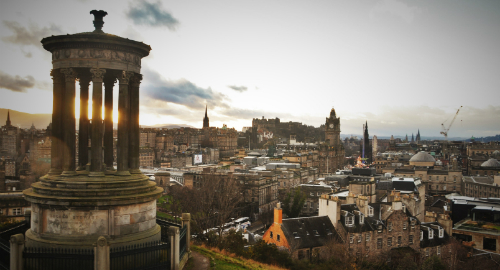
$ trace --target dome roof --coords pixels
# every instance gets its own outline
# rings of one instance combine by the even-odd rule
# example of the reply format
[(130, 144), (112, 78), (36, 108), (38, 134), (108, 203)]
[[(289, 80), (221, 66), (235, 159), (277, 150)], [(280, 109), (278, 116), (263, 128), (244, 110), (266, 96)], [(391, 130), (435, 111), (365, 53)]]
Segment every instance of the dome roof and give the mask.
[(435, 162), (434, 156), (433, 158), (430, 154), (429, 154), (424, 151), (422, 151), (414, 155), (410, 160), (410, 162)]
[(481, 167), (500, 167), (500, 162), (497, 160), (493, 158), (490, 158), (490, 159), (486, 161), (481, 164)]

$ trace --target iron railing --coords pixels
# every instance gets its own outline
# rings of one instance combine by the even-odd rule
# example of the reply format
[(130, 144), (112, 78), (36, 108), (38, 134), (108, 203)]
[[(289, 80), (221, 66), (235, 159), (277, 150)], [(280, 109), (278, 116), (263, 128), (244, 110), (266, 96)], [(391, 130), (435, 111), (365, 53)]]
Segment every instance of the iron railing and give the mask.
[(181, 260), (186, 252), (187, 246), (187, 239), (188, 241), (187, 234), (187, 227), (185, 224), (185, 226), (181, 228), (179, 236), (180, 239), (179, 244), (180, 255), (179, 256), (179, 260)]
[(162, 270), (170, 268), (170, 244), (157, 241), (149, 243), (112, 248), (110, 251), (110, 269), (113, 270)]
[(92, 249), (47, 248), (41, 248), (25, 247), (23, 252), (24, 268), (26, 270), (42, 270), (46, 269), (57, 270), (64, 270), (68, 269), (75, 270), (94, 270), (94, 250)]

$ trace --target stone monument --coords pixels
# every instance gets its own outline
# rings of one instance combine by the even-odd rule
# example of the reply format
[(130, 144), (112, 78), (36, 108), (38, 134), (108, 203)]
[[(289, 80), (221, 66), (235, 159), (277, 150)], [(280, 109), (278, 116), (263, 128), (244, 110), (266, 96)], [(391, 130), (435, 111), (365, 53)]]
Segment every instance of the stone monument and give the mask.
[[(103, 18), (108, 14), (104, 11), (93, 10), (95, 30), (92, 32), (46, 37), (41, 42), (46, 50), (52, 53), (53, 99), (51, 165), (51, 170), (30, 188), (24, 191), (25, 199), (32, 203), (31, 227), (26, 233), (27, 247), (90, 247), (103, 235), (111, 246), (140, 243), (160, 240), (160, 228), (156, 223), (156, 201), (161, 195), (163, 190), (139, 171), (139, 87), (142, 76), (140, 72), (142, 58), (149, 55), (151, 49), (149, 45), (102, 32)], [(113, 165), (113, 87), (118, 80), (118, 132), (116, 170)], [(78, 140), (78, 165), (76, 160), (75, 84), (78, 80), (80, 88), (80, 112)], [(92, 81), (92, 121), (88, 116), (89, 85)], [(103, 91), (104, 93), (104, 121), (102, 116)]]

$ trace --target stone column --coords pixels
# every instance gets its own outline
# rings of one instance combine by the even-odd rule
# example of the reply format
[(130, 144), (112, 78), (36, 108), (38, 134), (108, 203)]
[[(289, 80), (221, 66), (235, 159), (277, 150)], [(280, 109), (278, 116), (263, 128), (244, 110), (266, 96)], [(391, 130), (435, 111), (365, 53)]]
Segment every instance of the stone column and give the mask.
[(109, 270), (110, 268), (110, 247), (105, 237), (104, 236), (100, 236), (97, 241), (97, 243), (94, 243), (94, 269), (97, 270)]
[(49, 172), (50, 175), (58, 175), (62, 173), (62, 118), (62, 111), (64, 88), (64, 75), (58, 70), (52, 69), (51, 74), (53, 81), (53, 102), (52, 125), (52, 131), (51, 162), (51, 168)]
[(117, 170), (116, 175), (130, 175), (129, 169), (128, 158), (129, 137), (130, 127), (129, 123), (130, 107), (129, 83), (130, 79), (133, 74), (132, 72), (123, 71), (118, 78), (119, 80), (119, 90), (118, 113), (118, 134), (117, 157)]
[(63, 170), (62, 175), (76, 175), (75, 166), (75, 157), (76, 149), (75, 145), (76, 141), (75, 100), (75, 87), (76, 73), (73, 68), (66, 68), (61, 70), (65, 77), (65, 88), (63, 98), (62, 120), (63, 156)]
[(88, 141), (89, 135), (88, 133), (89, 129), (88, 106), (89, 92), (88, 94), (90, 80), (90, 76), (80, 76), (80, 107), (79, 130), (79, 138), (78, 165), (77, 170), (82, 171), (86, 170), (86, 165), (88, 162)]
[(22, 234), (15, 234), (17, 235), (12, 235), (10, 239), (10, 269), (13, 270), (23, 270), (23, 258), (22, 258), (25, 242), (24, 235)]
[(93, 92), (92, 100), (93, 104), (92, 109), (92, 124), (91, 147), (91, 160), (90, 171), (89, 176), (104, 176), (103, 169), (103, 159), (102, 142), (103, 138), (102, 125), (103, 120), (102, 113), (102, 87), (103, 79), (106, 69), (92, 68), (90, 70), (92, 76)]
[(171, 247), (171, 270), (178, 270), (179, 268), (180, 252), (179, 239), (180, 233), (179, 228), (174, 226), (170, 226), (169, 229), (168, 233), (170, 237)]
[(104, 124), (105, 128), (104, 133), (104, 161), (107, 170), (114, 170), (113, 165), (114, 158), (113, 155), (113, 144), (114, 146), (113, 137), (113, 88), (117, 78), (112, 77), (108, 77), (104, 79), (105, 93), (105, 99), (104, 103), (105, 109), (105, 117)]
[(190, 213), (182, 213), (182, 226), (187, 226), (186, 237), (186, 250), (188, 254), (191, 254), (190, 247), (191, 236), (190, 231), (190, 222), (191, 218)]
[(140, 174), (141, 172), (139, 168), (140, 164), (140, 156), (139, 149), (140, 139), (139, 116), (139, 90), (140, 82), (142, 79), (142, 74), (137, 74), (131, 78), (130, 89), (130, 126), (129, 149), (129, 159), (130, 173), (135, 174)]

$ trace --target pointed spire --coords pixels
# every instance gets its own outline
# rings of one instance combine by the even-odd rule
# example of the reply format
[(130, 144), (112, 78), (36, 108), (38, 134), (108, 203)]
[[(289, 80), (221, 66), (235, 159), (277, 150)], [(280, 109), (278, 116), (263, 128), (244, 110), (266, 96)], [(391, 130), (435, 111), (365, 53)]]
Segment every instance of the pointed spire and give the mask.
[(205, 118), (206, 116), (207, 118), (207, 108), (208, 108), (206, 104)]
[(6, 122), (6, 126), (11, 126), (10, 114), (10, 110), (8, 110), (7, 121)]

